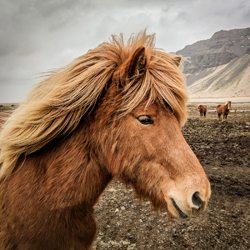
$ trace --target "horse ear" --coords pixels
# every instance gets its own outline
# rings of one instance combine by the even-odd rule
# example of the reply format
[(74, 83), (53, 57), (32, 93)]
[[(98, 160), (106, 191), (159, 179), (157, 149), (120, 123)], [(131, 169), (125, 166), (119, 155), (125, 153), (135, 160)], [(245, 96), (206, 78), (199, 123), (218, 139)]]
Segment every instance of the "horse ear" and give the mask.
[(137, 48), (133, 55), (132, 55), (131, 59), (129, 63), (128, 70), (128, 77), (129, 79), (139, 74), (145, 69), (146, 63), (145, 49), (142, 45), (141, 47)]
[(179, 55), (177, 56), (175, 56), (174, 59), (173, 59), (176, 66), (179, 67), (182, 57)]

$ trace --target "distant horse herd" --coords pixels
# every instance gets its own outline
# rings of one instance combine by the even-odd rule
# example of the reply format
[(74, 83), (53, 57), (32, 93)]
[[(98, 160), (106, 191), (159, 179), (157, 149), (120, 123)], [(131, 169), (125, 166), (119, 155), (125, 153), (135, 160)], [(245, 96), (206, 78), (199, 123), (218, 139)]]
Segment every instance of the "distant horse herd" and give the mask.
[[(229, 115), (229, 110), (231, 107), (231, 101), (227, 101), (225, 104), (221, 104), (217, 105), (216, 109), (218, 117), (218, 120), (221, 120), (222, 117), (222, 121), (227, 119), (228, 113)], [(200, 116), (202, 116), (206, 117), (207, 110), (207, 106), (205, 105), (199, 104), (198, 107), (198, 111), (200, 112)]]

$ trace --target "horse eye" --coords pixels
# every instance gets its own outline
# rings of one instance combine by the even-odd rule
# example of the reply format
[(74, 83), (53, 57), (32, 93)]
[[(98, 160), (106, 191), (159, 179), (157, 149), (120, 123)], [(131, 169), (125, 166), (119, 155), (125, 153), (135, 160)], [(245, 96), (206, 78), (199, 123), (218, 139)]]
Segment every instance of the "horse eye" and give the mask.
[(154, 122), (152, 118), (150, 116), (146, 115), (141, 115), (143, 116), (139, 116), (137, 119), (140, 123), (144, 125), (153, 124)]

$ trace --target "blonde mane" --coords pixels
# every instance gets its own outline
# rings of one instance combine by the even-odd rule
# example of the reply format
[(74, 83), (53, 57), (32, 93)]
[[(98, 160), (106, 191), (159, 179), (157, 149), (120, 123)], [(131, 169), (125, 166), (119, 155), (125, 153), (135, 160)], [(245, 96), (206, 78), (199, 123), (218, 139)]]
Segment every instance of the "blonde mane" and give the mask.
[(227, 101), (225, 104), (226, 106), (227, 104), (230, 109), (231, 107), (231, 101)]
[[(48, 73), (47, 78), (36, 85), (22, 104), (15, 111), (4, 126), (0, 136), (0, 164), (2, 164), (0, 171), (0, 178), (8, 176), (11, 174), (20, 156), (25, 156), (37, 151), (56, 138), (68, 135), (75, 130), (83, 116), (93, 108), (116, 70), (124, 63), (139, 46), (144, 46), (147, 60), (146, 70), (144, 76), (139, 79), (126, 79), (127, 84), (124, 88), (124, 100), (121, 109), (123, 115), (127, 114), (148, 97), (148, 104), (157, 99), (167, 102), (172, 109), (180, 124), (183, 125), (186, 120), (186, 113), (187, 91), (183, 76), (180, 70), (176, 65), (176, 56), (164, 52), (155, 48), (155, 34), (151, 35), (146, 35), (146, 30), (134, 35), (133, 34), (125, 44), (122, 34), (119, 36), (111, 36), (110, 42), (105, 42), (100, 45), (61, 69)], [(134, 84), (136, 80), (140, 84)]]

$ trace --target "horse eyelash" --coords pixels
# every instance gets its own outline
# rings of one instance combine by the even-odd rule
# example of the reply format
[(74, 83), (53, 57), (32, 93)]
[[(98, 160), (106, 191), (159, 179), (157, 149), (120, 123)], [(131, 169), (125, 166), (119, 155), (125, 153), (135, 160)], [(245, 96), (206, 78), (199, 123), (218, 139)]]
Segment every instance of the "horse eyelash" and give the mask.
[(154, 120), (148, 115), (142, 115), (138, 117), (137, 118), (137, 119), (141, 124), (146, 125), (150, 125), (154, 123)]

